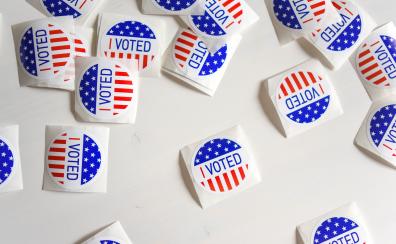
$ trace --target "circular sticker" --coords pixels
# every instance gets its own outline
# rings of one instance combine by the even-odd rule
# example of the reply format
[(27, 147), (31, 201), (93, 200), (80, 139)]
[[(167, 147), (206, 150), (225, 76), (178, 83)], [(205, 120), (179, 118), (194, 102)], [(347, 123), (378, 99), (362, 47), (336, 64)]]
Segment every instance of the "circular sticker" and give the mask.
[(44, 10), (45, 10), (51, 15), (56, 17), (63, 16), (72, 16), (76, 19), (84, 15), (85, 15), (89, 14), (97, 2), (96, 0), (41, 0), (41, 4), (42, 4)]
[(99, 237), (95, 238), (87, 243), (88, 244), (125, 244), (126, 242), (114, 237), (110, 237), (106, 236), (107, 237)]
[(103, 37), (101, 41), (100, 52), (105, 57), (121, 59), (130, 62), (138, 70), (143, 70), (149, 68), (154, 61), (159, 51), (159, 42), (153, 30), (148, 26), (138, 21), (125, 21), (118, 23), (109, 29)]
[(203, 41), (194, 33), (190, 30), (186, 29), (179, 34), (175, 40), (173, 47), (173, 55), (175, 63), (178, 68), (181, 72), (186, 74), (191, 77), (195, 77), (206, 76), (211, 75), (217, 72), (223, 65), (227, 57), (227, 44), (214, 53), (210, 53), (207, 48)]
[(327, 49), (331, 51), (343, 51), (352, 47), (356, 42), (361, 34), (362, 22), (360, 15), (356, 6), (350, 1), (332, 0), (332, 4), (336, 9), (340, 16), (341, 20), (335, 23), (332, 23), (317, 30), (316, 33), (312, 33), (314, 37), (319, 39), (325, 47)]
[(57, 184), (63, 188), (70, 189), (80, 189), (94, 182), (99, 175), (102, 168), (102, 154), (100, 146), (96, 140), (91, 135), (79, 130), (70, 130), (60, 134), (53, 139), (49, 146), (46, 157), (47, 161), (47, 170), (50, 176), (54, 181)]
[(0, 139), (0, 187), (5, 184), (12, 175), (12, 174), (14, 167), (14, 155), (12, 150), (10, 146), (11, 145), (7, 143), (5, 139), (1, 138)]
[(360, 47), (358, 52), (356, 56), (356, 62), (359, 73), (362, 79), (369, 84), (378, 87), (390, 87), (393, 83), (396, 78), (396, 42), (395, 38), (386, 35), (382, 35), (375, 33), (371, 34)]
[(319, 26), (318, 24), (322, 19), (326, 11), (326, 0), (301, 0), (297, 1), (293, 0), (273, 0), (273, 7), (274, 13), (277, 19), (285, 26), (289, 28), (298, 30), (305, 29), (311, 30), (315, 29)]
[(367, 129), (369, 140), (373, 146), (377, 149), (380, 154), (388, 158), (394, 162), (396, 162), (396, 126), (395, 122), (396, 108), (396, 104), (390, 104), (375, 111), (370, 118)]
[(153, 4), (162, 10), (169, 12), (177, 12), (185, 10), (189, 8), (194, 5), (194, 3), (198, 0), (152, 0)]
[(83, 109), (90, 115), (99, 119), (113, 119), (126, 113), (131, 106), (135, 90), (135, 81), (127, 69), (120, 64), (113, 62), (99, 61), (87, 68), (83, 74), (79, 82), (78, 99)]
[(202, 187), (206, 190), (212, 192), (229, 192), (238, 188), (242, 183), (246, 181), (248, 170), (248, 157), (242, 147), (236, 142), (232, 140), (224, 138), (216, 138), (205, 143), (199, 147), (193, 158), (192, 167), (192, 173), (195, 180)]
[(233, 33), (239, 27), (242, 22), (244, 15), (244, 9), (243, 3), (239, 0), (231, 0), (227, 1), (219, 0), (215, 0), (211, 1), (206, 1), (205, 11), (204, 15), (193, 15), (189, 16), (190, 25), (193, 29), (195, 33), (200, 33), (204, 36), (211, 37), (222, 37), (227, 34)]
[(292, 72), (285, 77), (284, 77), (278, 88), (277, 95), (277, 103), (279, 112), (291, 120), (298, 123), (312, 123), (319, 119), (327, 110), (330, 103), (331, 91), (329, 82), (314, 72), (308, 71)]
[(36, 22), (33, 26), (28, 27), (22, 36), (19, 49), (19, 60), (23, 68), (32, 78), (51, 79), (64, 72), (72, 60), (73, 57), (71, 55), (72, 51), (73, 41), (69, 34), (60, 25), (44, 20)]
[(348, 218), (344, 217), (333, 217), (324, 221), (316, 228), (314, 230), (312, 241), (313, 240), (312, 244), (342, 244), (346, 243), (361, 244), (366, 244), (367, 242), (366, 235), (361, 227), (354, 221)]

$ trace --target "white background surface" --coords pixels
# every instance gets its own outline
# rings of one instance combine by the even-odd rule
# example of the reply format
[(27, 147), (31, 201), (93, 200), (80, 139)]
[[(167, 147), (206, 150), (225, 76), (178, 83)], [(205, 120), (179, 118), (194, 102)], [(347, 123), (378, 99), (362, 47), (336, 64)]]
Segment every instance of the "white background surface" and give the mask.
[[(296, 42), (280, 48), (263, 0), (247, 0), (261, 17), (260, 22), (247, 31), (215, 97), (210, 98), (189, 87), (165, 77), (142, 81), (140, 106), (136, 125), (111, 125), (110, 156), (107, 194), (70, 194), (41, 191), (44, 168), (44, 133), (46, 124), (78, 124), (74, 118), (71, 105), (72, 94), (62, 91), (19, 87), (13, 47), (9, 25), (43, 16), (22, 0), (2, 1), (0, 8), (6, 23), (2, 33), (2, 53), (0, 63), (1, 84), (0, 93), (0, 123), (20, 123), (22, 162), (25, 191), (0, 196), (0, 243), (31, 243), (62, 244), (79, 242), (114, 220), (120, 220), (133, 242), (137, 244), (249, 243), (280, 244), (295, 243), (295, 226), (350, 201), (356, 201), (366, 217), (376, 244), (394, 244), (396, 224), (396, 171), (369, 158), (353, 145), (353, 139), (371, 103), (350, 63), (331, 74), (345, 111), (342, 117), (292, 139), (285, 139), (271, 122), (268, 112), (271, 107), (263, 102), (262, 82), (272, 75), (293, 66), (309, 57)], [(254, 188), (204, 211), (199, 206), (191, 189), (191, 183), (180, 163), (179, 149), (185, 145), (227, 128), (241, 123), (251, 141), (264, 181)], [(361, 0), (362, 4), (379, 24), (395, 19), (396, 2), (388, 0)], [(134, 16), (139, 14), (135, 0), (108, 0), (103, 9), (109, 12), (117, 12)], [(170, 17), (150, 17), (165, 21), (173, 34), (177, 23)]]

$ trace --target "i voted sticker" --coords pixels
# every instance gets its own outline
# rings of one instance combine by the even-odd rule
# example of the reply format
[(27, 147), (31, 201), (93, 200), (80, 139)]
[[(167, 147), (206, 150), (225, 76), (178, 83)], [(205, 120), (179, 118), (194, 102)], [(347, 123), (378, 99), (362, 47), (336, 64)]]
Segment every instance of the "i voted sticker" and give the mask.
[(362, 30), (362, 20), (359, 13), (357, 8), (352, 2), (345, 0), (346, 1), (338, 0), (332, 0), (332, 4), (336, 9), (340, 16), (341, 20), (338, 22), (328, 24), (320, 29), (317, 30), (317, 33), (313, 33), (316, 40), (328, 50), (338, 52), (346, 50), (354, 46), (360, 35)]
[(359, 73), (361, 77), (367, 83), (377, 87), (390, 87), (394, 83), (396, 76), (396, 39), (387, 35), (382, 35), (374, 33), (370, 36), (361, 46), (359, 50), (356, 58), (356, 62)]
[(122, 241), (117, 238), (113, 237), (98, 237), (93, 240), (88, 242), (87, 244), (123, 244), (127, 242)]
[(190, 26), (192, 27), (195, 33), (200, 33), (204, 36), (211, 37), (222, 37), (228, 34), (235, 32), (241, 24), (243, 20), (244, 14), (244, 3), (239, 0), (205, 0), (205, 11), (204, 15), (193, 15), (189, 17)]
[(48, 148), (46, 158), (48, 173), (55, 183), (64, 188), (73, 190), (82, 188), (94, 182), (97, 177), (99, 176), (102, 169), (102, 153), (99, 143), (92, 136), (85, 132), (75, 129), (77, 130), (69, 130), (60, 134), (53, 139)]
[(246, 181), (247, 177), (249, 163), (249, 159), (241, 145), (231, 139), (223, 138), (217, 138), (209, 141), (200, 146), (198, 150), (193, 157), (192, 168), (192, 173), (195, 180), (198, 184), (206, 190), (219, 193), (232, 191), (238, 188), (243, 183)]
[(19, 49), (19, 60), (22, 67), (27, 74), (36, 79), (38, 78), (43, 79), (51, 79), (65, 72), (66, 68), (72, 60), (73, 46), (73, 40), (65, 29), (55, 23), (45, 20), (36, 22), (31, 26), (28, 27), (22, 36)]
[(118, 23), (109, 29), (102, 38), (100, 45), (101, 45), (100, 52), (102, 56), (124, 60), (133, 65), (138, 70), (143, 70), (149, 68), (156, 58), (159, 52), (159, 42), (153, 30), (147, 25), (138, 21), (124, 21)]
[(323, 17), (326, 12), (326, 0), (273, 0), (273, 7), (274, 13), (277, 19), (285, 26), (289, 28), (297, 30), (301, 30), (305, 29), (312, 30), (318, 27), (318, 23), (322, 20)]
[(198, 0), (152, 0), (153, 4), (162, 10), (169, 12), (177, 12), (185, 10), (189, 8), (194, 5), (197, 1)]
[(9, 143), (7, 143), (5, 139), (0, 137), (0, 187), (6, 183), (7, 182), (8, 182), (13, 173), (14, 165), (14, 154), (12, 148), (11, 148)]
[(181, 32), (177, 37), (174, 44), (173, 51), (173, 55), (175, 63), (178, 68), (181, 72), (186, 74), (191, 77), (198, 77), (211, 75), (217, 72), (223, 65), (227, 57), (227, 44), (214, 53), (210, 53), (207, 48), (204, 42), (194, 33), (190, 30), (186, 29)]
[(126, 113), (131, 106), (133, 101), (133, 97), (136, 97), (135, 90), (136, 82), (132, 77), (128, 70), (122, 65), (114, 62), (99, 61), (92, 64), (85, 70), (79, 82), (78, 99), (83, 109), (92, 116), (99, 119), (110, 119), (118, 117)]
[(323, 116), (327, 110), (330, 103), (331, 93), (329, 82), (314, 72), (301, 70), (301, 71), (292, 72), (283, 78), (278, 88), (276, 98), (279, 112), (292, 121), (303, 124), (306, 123), (313, 123)]
[(396, 126), (395, 122), (396, 108), (396, 104), (390, 104), (383, 107), (374, 112), (372, 116), (369, 118), (368, 129), (367, 128), (369, 140), (373, 146), (377, 149), (380, 154), (388, 158), (394, 162), (396, 162)]
[(100, 0), (40, 0), (43, 7), (49, 14), (55, 17), (64, 16), (72, 16), (76, 19), (82, 16), (87, 15), (91, 12), (94, 7), (99, 1)]
[(322, 222), (314, 231), (312, 240), (313, 240), (312, 244), (368, 244), (366, 235), (363, 228), (354, 221), (348, 218), (344, 217), (332, 217)]

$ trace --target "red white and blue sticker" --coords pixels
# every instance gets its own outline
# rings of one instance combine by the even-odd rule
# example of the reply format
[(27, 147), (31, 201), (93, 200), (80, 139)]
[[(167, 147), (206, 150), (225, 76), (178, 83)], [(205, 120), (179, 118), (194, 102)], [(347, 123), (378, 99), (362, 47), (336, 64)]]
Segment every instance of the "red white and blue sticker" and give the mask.
[(95, 6), (99, 1), (100, 0), (40, 0), (44, 10), (45, 10), (51, 15), (55, 17), (66, 16), (71, 16), (75, 19), (79, 18), (90, 13)]
[(124, 60), (133, 65), (138, 70), (144, 70), (150, 67), (157, 57), (155, 56), (159, 54), (159, 42), (155, 34), (154, 30), (144, 23), (137, 21), (124, 21), (116, 24), (110, 28), (102, 38), (100, 51), (102, 56)]
[(225, 45), (214, 53), (210, 53), (207, 49), (205, 44), (195, 33), (188, 29), (185, 29), (177, 36), (174, 43), (173, 52), (173, 57), (176, 65), (181, 72), (186, 74), (191, 77), (203, 77), (214, 74), (223, 66), (226, 60), (227, 56), (227, 45)]
[(59, 25), (55, 23), (47, 21), (40, 21), (28, 27), (22, 36), (19, 48), (19, 60), (22, 67), (27, 74), (36, 79), (51, 79), (65, 72), (67, 66), (71, 63), (73, 56), (73, 39), (66, 30)]
[(331, 89), (328, 81), (324, 79), (319, 75), (313, 72), (301, 70), (290, 73), (284, 77), (278, 88), (276, 97), (279, 111), (282, 114), (292, 121), (302, 124), (307, 124), (315, 122), (323, 116), (329, 107), (331, 96)]
[(110, 119), (118, 117), (126, 113), (131, 106), (136, 96), (135, 86), (136, 81), (132, 77), (127, 68), (120, 64), (113, 62), (98, 61), (92, 64), (85, 70), (78, 86), (78, 99), (83, 109), (90, 115), (99, 119)]
[(193, 157), (192, 170), (193, 177), (197, 183), (207, 191), (220, 193), (233, 191), (246, 181), (248, 172), (249, 163), (249, 159), (241, 145), (231, 139), (223, 138), (217, 138), (209, 141), (200, 146)]
[(94, 182), (100, 173), (103, 167), (102, 156), (103, 155), (99, 144), (93, 137), (85, 132), (75, 129), (77, 130), (69, 130), (62, 133), (55, 137), (50, 144), (46, 154), (47, 170), (54, 182), (63, 188), (70, 189), (80, 189)]
[(349, 218), (343, 217), (331, 217), (320, 224), (314, 231), (313, 236), (313, 240), (311, 244), (348, 244), (346, 243), (355, 244), (368, 244), (366, 235), (363, 230), (361, 226), (357, 223)]
[(391, 87), (394, 82), (396, 78), (396, 38), (386, 35), (372, 34), (365, 41), (361, 46), (358, 52), (356, 62), (359, 73), (362, 79), (369, 84), (373, 85), (377, 87)]
[(310, 30), (316, 29), (318, 27), (318, 23), (322, 20), (324, 15), (326, 12), (326, 0), (273, 0), (273, 7), (274, 13), (277, 19), (285, 26), (292, 29), (299, 30), (307, 29)]
[(193, 15), (189, 16), (190, 25), (196, 33), (200, 33), (205, 36), (212, 37), (222, 37), (232, 32), (240, 26), (243, 20), (244, 14), (244, 2), (237, 0), (205, 0), (205, 11), (204, 15)]
[(8, 182), (10, 178), (13, 175), (13, 171), (15, 167), (15, 163), (14, 154), (12, 149), (9, 143), (7, 143), (5, 139), (0, 137), (0, 187)]
[(362, 20), (357, 8), (354, 4), (347, 0), (332, 0), (332, 4), (336, 9), (340, 16), (341, 20), (338, 22), (329, 24), (316, 31), (316, 33), (313, 33), (314, 37), (321, 41), (327, 50), (338, 52), (346, 50), (354, 46), (358, 39), (362, 31)]
[(396, 104), (389, 104), (375, 111), (370, 117), (367, 125), (368, 127), (367, 129), (369, 140), (373, 146), (377, 149), (380, 154), (394, 161), (396, 161), (396, 113)]
[(164, 10), (168, 12), (179, 12), (188, 9), (192, 6), (198, 1), (196, 0), (152, 0), (153, 4), (162, 10)]

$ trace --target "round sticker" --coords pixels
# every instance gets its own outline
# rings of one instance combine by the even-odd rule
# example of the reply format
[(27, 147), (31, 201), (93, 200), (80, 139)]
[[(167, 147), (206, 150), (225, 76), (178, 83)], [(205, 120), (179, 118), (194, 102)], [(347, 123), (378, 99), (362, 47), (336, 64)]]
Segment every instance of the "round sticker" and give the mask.
[(153, 4), (162, 10), (169, 12), (176, 12), (185, 10), (189, 8), (194, 5), (194, 3), (198, 0), (152, 0)]
[(5, 139), (1, 138), (0, 139), (0, 187), (6, 183), (11, 176), (14, 168), (14, 155), (12, 150), (10, 146), (11, 145), (7, 143)]
[(47, 151), (47, 170), (51, 178), (60, 186), (67, 189), (80, 189), (94, 182), (100, 173), (102, 164), (102, 154), (100, 146), (96, 140), (91, 135), (79, 130), (70, 130), (60, 134), (53, 139)]
[(92, 116), (99, 119), (110, 119), (118, 117), (126, 113), (131, 106), (135, 90), (135, 82), (128, 70), (120, 64), (113, 62), (100, 61), (92, 65), (92, 64), (85, 70), (79, 83), (78, 98), (83, 109)]
[(284, 77), (278, 88), (277, 95), (277, 104), (281, 114), (282, 114), (291, 120), (298, 123), (312, 123), (319, 119), (327, 110), (330, 103), (330, 96), (331, 91), (329, 82), (314, 72), (308, 71), (297, 71), (291, 73)]
[(159, 51), (159, 42), (154, 32), (149, 26), (137, 21), (125, 21), (118, 23), (109, 29), (103, 37), (101, 41), (100, 53), (106, 57), (119, 59), (128, 61), (138, 70), (143, 70), (149, 68), (154, 61)]
[(93, 0), (41, 0), (41, 3), (44, 9), (51, 15), (56, 17), (63, 16), (72, 16), (76, 19), (84, 15), (89, 14), (95, 5), (99, 1)]
[(90, 241), (86, 244), (125, 244), (126, 242), (114, 237), (110, 237), (106, 236), (108, 237), (101, 237), (95, 238), (91, 241)]
[(222, 1), (224, 0), (215, 0), (211, 1), (206, 1), (205, 11), (204, 15), (193, 15), (189, 16), (190, 25), (193, 29), (195, 33), (200, 33), (204, 36), (211, 37), (222, 37), (227, 34), (233, 33), (240, 25), (244, 16), (244, 7), (242, 2), (238, 0)]
[(293, 0), (273, 0), (273, 8), (276, 18), (285, 26), (289, 28), (298, 30), (305, 29), (312, 30), (318, 27), (318, 23), (322, 20), (323, 17), (326, 12), (326, 0), (301, 0), (297, 1)]
[(199, 39), (197, 35), (190, 30), (187, 29), (182, 31), (176, 39), (174, 43), (173, 54), (174, 60), (176, 65), (181, 72), (186, 74), (191, 77), (197, 77), (211, 75), (217, 72), (223, 65), (227, 57), (227, 44), (214, 53), (210, 53), (207, 48), (203, 41)]
[(332, 4), (336, 9), (340, 16), (341, 20), (336, 23), (332, 23), (316, 31), (318, 33), (313, 33), (314, 37), (319, 39), (325, 47), (327, 49), (331, 51), (343, 51), (352, 47), (356, 42), (358, 40), (361, 33), (362, 21), (357, 8), (352, 2), (348, 1), (336, 0), (332, 0)]
[(322, 222), (318, 227), (314, 229), (313, 238), (312, 244), (342, 244), (346, 243), (361, 244), (366, 244), (367, 242), (366, 235), (361, 227), (354, 221), (348, 218), (344, 217), (332, 217)]
[(67, 31), (57, 24), (44, 20), (36, 22), (33, 26), (28, 27), (22, 36), (19, 49), (20, 61), (23, 68), (32, 78), (51, 79), (64, 72), (72, 60), (72, 54), (73, 41), (67, 32)]
[(360, 47), (358, 52), (356, 56), (356, 62), (359, 73), (362, 79), (369, 84), (378, 87), (390, 87), (394, 83), (394, 79), (396, 79), (396, 42), (395, 38), (386, 35), (382, 35), (375, 33), (371, 34)]
[(390, 104), (383, 107), (374, 112), (370, 119), (368, 125), (367, 123), (368, 128), (367, 128), (369, 140), (373, 146), (377, 149), (380, 154), (388, 158), (394, 162), (396, 162), (396, 126), (395, 122), (396, 108), (396, 104)]
[(248, 157), (242, 147), (235, 141), (225, 138), (216, 138), (205, 143), (199, 147), (193, 158), (192, 167), (192, 173), (195, 180), (202, 187), (206, 190), (212, 192), (229, 192), (238, 188), (242, 183), (246, 181), (248, 170)]

